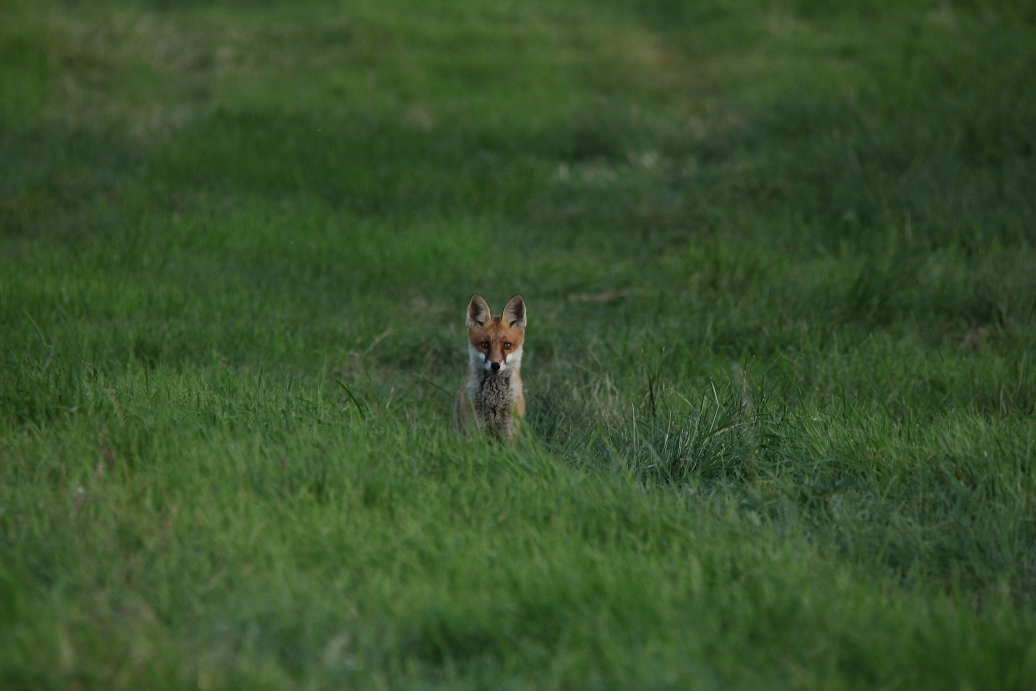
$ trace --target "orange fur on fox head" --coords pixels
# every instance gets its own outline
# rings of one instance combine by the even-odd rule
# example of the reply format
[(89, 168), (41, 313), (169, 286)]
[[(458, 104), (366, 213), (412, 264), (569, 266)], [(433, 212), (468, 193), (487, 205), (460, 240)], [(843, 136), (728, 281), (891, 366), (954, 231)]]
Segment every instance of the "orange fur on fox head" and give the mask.
[(467, 324), (469, 332), (469, 351), (472, 368), (489, 372), (505, 372), (520, 369), (526, 322), (526, 308), (523, 298), (519, 295), (512, 296), (500, 316), (493, 316), (487, 302), (478, 294), (472, 296), (467, 309)]

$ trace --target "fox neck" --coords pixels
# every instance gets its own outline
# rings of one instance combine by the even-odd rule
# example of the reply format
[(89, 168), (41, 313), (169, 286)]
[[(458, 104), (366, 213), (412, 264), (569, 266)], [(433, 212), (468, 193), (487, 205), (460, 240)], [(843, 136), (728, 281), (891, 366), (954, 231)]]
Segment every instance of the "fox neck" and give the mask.
[(516, 385), (520, 385), (519, 369), (509, 369), (495, 372), (483, 370), (473, 370), (471, 380), (479, 390), (484, 389), (487, 387), (504, 387), (509, 390)]

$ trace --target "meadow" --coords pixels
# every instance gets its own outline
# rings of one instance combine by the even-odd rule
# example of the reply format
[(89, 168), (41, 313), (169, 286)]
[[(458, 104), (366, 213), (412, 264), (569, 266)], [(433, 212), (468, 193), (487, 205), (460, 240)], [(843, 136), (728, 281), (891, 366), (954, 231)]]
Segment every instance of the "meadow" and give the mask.
[[(244, 1), (167, 0), (4, 0), (0, 5), (0, 686), (4, 689), (1036, 689), (1036, 8), (1025, 0), (851, 0), (440, 0)], [(529, 431), (511, 448), (451, 433), (452, 397), (466, 375), (464, 307), (476, 291), (496, 310), (518, 292), (530, 309), (524, 366)]]

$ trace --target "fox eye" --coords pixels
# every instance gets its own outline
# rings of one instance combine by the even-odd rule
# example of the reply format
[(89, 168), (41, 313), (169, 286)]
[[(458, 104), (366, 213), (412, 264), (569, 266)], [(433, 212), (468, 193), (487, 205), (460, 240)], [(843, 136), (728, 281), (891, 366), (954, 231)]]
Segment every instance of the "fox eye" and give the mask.
[(490, 346), (490, 344), (488, 341), (484, 341), (480, 344), (483, 349), (488, 350)]
[(509, 350), (512, 346), (513, 345), (509, 342), (505, 342), (503, 345), (503, 347), (505, 350)]

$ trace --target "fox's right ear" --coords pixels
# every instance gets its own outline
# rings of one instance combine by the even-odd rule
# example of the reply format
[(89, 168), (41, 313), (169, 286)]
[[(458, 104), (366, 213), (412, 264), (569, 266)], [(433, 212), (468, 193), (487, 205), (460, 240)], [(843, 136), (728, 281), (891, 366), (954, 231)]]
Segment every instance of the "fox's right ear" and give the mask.
[(479, 294), (474, 294), (471, 298), (467, 310), (467, 318), (466, 323), (469, 328), (484, 326), (491, 320), (491, 311), (486, 301)]

